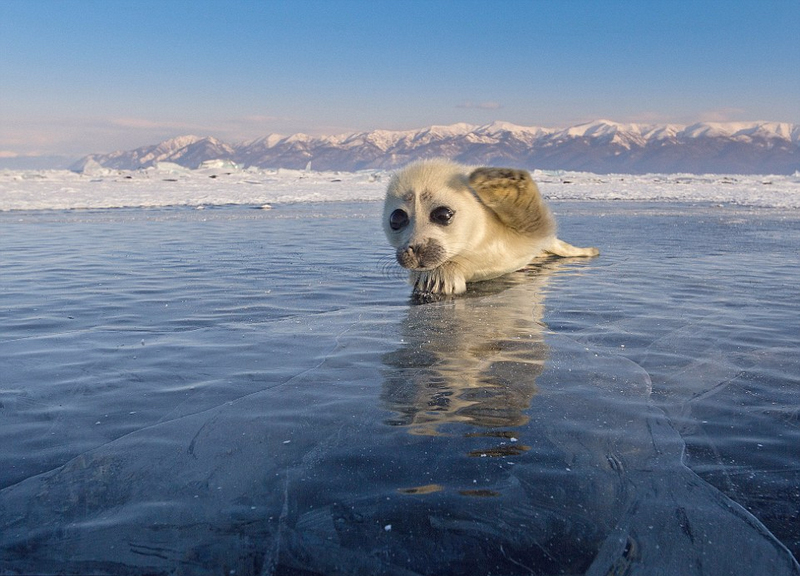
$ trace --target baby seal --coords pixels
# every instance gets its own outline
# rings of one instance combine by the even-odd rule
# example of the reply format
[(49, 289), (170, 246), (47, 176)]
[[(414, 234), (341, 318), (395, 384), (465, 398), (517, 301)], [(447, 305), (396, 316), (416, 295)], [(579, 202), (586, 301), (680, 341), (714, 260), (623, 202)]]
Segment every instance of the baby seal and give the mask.
[(557, 238), (555, 220), (528, 172), (524, 170), (485, 167), (473, 169), (445, 160), (426, 160), (411, 164), (394, 175), (388, 185), (383, 214), (383, 228), (390, 243), (396, 250), (396, 258), (400, 265), (409, 270), (414, 298), (425, 302), (441, 296), (466, 292), (466, 283), (495, 278), (522, 268), (538, 256), (549, 254), (565, 257), (591, 257), (599, 254), (598, 249), (575, 247)]

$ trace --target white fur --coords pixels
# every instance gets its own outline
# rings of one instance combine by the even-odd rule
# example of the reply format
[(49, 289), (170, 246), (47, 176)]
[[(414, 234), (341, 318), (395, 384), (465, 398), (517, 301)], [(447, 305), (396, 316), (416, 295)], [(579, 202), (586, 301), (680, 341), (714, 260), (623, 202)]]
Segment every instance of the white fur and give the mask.
[[(412, 164), (394, 175), (388, 186), (383, 213), (384, 230), (391, 245), (397, 250), (398, 260), (403, 264), (402, 252), (409, 251), (414, 255), (423, 253), (426, 246), (436, 246), (428, 253), (437, 255), (435, 262), (407, 263), (415, 295), (458, 294), (466, 291), (466, 283), (494, 278), (522, 268), (534, 258), (548, 252), (562, 256), (593, 256), (599, 252), (595, 249), (576, 248), (556, 238), (554, 219), (544, 204), (539, 201), (529, 221), (542, 224), (537, 229), (520, 231), (502, 222), (497, 205), (504, 199), (494, 202), (495, 210), (487, 206), (493, 201), (482, 188), (483, 200), (469, 183), (472, 169), (444, 160), (428, 160)], [(431, 216), (432, 211), (441, 207), (449, 208), (455, 214), (448, 225), (435, 222)], [(389, 217), (397, 210), (402, 210), (408, 216), (408, 224), (398, 230), (392, 230)], [(532, 184), (533, 193), (539, 196), (536, 187)]]

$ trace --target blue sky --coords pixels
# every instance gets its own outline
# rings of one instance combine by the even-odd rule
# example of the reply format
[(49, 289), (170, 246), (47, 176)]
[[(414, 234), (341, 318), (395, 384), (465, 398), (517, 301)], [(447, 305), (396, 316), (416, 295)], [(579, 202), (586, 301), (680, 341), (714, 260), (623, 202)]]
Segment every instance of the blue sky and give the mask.
[(600, 118), (624, 122), (674, 122), (767, 120), (800, 123), (800, 0), (629, 0), (474, 0), (448, 1), (316, 0), (258, 1), (230, 0), (0, 0), (0, 156), (51, 154), (72, 156), (137, 147), (180, 134), (212, 135), (227, 140), (242, 140), (274, 133), (334, 134), (369, 129), (408, 129), (459, 122), (482, 124), (501, 119), (517, 124), (562, 127)]

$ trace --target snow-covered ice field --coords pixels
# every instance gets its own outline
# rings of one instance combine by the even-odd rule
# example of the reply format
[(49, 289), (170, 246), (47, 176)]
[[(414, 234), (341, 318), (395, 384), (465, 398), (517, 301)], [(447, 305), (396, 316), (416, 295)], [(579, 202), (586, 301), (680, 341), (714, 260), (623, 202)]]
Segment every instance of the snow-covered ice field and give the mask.
[(800, 290), (800, 177), (535, 174), (544, 194), (550, 198), (565, 240), (602, 249), (596, 260), (542, 262), (499, 280), (473, 285), (465, 297), (415, 307), (378, 222), (387, 174), (240, 171), (212, 165), (195, 173), (164, 165), (158, 170), (132, 173), (0, 172), (0, 574), (566, 574), (799, 575), (800, 542)]
[[(241, 169), (229, 163), (211, 161), (198, 170), (189, 170), (175, 164), (163, 163), (154, 168), (136, 171), (116, 171), (98, 167), (80, 174), (68, 171), (0, 171), (0, 211), (49, 209), (184, 206), (199, 207), (230, 204), (257, 205), (276, 203), (378, 200), (382, 198), (390, 173), (373, 170), (353, 173), (280, 170)], [(598, 175), (586, 173), (537, 171), (532, 174), (547, 197), (555, 199), (705, 202), (800, 209), (800, 172), (792, 176), (659, 174), (651, 175)]]

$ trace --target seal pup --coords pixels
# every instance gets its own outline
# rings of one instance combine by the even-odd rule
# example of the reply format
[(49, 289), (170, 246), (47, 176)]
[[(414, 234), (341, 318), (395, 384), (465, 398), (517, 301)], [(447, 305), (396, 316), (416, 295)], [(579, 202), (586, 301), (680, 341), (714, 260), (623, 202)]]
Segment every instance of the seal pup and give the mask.
[(398, 263), (410, 271), (409, 281), (413, 286), (413, 298), (426, 302), (445, 295), (465, 293), (467, 283), (495, 278), (522, 268), (539, 256), (550, 254), (563, 257), (591, 257), (599, 254), (598, 248), (575, 247), (557, 238), (555, 220), (527, 170), (484, 167), (473, 169), (442, 159), (417, 161), (396, 173), (388, 184), (383, 213), (383, 227), (390, 244), (395, 248)]

